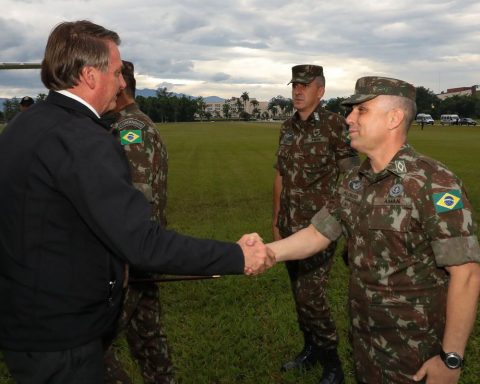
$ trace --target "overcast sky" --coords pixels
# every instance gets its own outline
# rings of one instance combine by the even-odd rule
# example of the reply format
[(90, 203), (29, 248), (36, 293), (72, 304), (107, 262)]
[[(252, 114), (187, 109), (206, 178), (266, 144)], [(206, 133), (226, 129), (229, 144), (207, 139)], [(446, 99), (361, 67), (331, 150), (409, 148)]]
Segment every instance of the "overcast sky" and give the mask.
[[(41, 62), (48, 33), (60, 21), (87, 19), (116, 31), (122, 39), (120, 50), (123, 58), (135, 63), (138, 88), (167, 87), (169, 91), (204, 97), (214, 95), (226, 98), (248, 91), (250, 98), (266, 101), (277, 95), (290, 96), (289, 82), (293, 65), (304, 63), (323, 65), (327, 83), (325, 98), (351, 95), (357, 78), (368, 75), (379, 75), (403, 79), (438, 93), (449, 88), (480, 84), (480, 0), (336, 0), (332, 1), (314, 0), (173, 0), (0, 0), (0, 62)], [(40, 92), (46, 93), (39, 78), (39, 70), (0, 70), (0, 97), (36, 96)]]

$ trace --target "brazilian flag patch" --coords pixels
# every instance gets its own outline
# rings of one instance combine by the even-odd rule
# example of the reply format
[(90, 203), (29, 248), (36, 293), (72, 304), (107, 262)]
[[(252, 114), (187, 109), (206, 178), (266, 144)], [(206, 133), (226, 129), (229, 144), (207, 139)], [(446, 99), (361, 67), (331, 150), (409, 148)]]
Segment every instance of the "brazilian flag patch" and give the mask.
[(451, 190), (447, 192), (436, 193), (432, 195), (434, 204), (435, 205), (435, 209), (437, 213), (442, 213), (462, 209), (464, 206), (462, 201), (461, 192), (460, 190)]
[(142, 143), (142, 131), (140, 130), (124, 130), (120, 132), (121, 144), (124, 145), (139, 143)]

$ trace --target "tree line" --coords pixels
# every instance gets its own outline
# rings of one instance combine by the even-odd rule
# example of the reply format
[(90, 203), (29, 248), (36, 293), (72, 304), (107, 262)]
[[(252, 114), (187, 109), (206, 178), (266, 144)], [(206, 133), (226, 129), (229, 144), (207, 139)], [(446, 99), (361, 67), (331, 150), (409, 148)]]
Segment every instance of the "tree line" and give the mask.
[[(416, 96), (417, 112), (430, 114), (433, 119), (440, 119), (441, 114), (457, 114), (462, 117), (480, 118), (480, 93), (467, 96), (459, 96), (457, 95), (446, 98), (442, 100), (434, 93), (429, 89), (422, 86), (416, 88)], [(343, 115), (347, 114), (347, 109), (340, 104), (347, 98), (342, 97), (338, 97), (327, 100), (324, 104), (326, 109)]]
[[(137, 96), (136, 100), (141, 110), (145, 113), (155, 122), (184, 122), (193, 121), (198, 118), (201, 120), (221, 117), (218, 111), (213, 113), (206, 111), (207, 105), (203, 97), (194, 98), (183, 95), (179, 96), (170, 92), (165, 88), (159, 88), (156, 92), (156, 96), (150, 97)], [(418, 113), (430, 113), (434, 119), (439, 119), (441, 114), (457, 114), (462, 117), (480, 118), (480, 93), (469, 96), (454, 96), (441, 100), (430, 90), (421, 86), (416, 88), (417, 92), (416, 99)], [(234, 103), (225, 103), (222, 110), (224, 119), (240, 119), (244, 120), (257, 119), (283, 119), (292, 115), (294, 109), (292, 99), (279, 96), (273, 97), (268, 104), (267, 111), (262, 111), (258, 108), (259, 102), (255, 99), (250, 100), (248, 92), (243, 92), (240, 97), (236, 99)], [(3, 112), (0, 110), (0, 121), (9, 121), (18, 113), (20, 99), (14, 98), (5, 101), (3, 105)], [(322, 101), (324, 107), (328, 110), (345, 116), (348, 110), (340, 104), (346, 97), (337, 97)], [(46, 95), (42, 93), (36, 97), (36, 102), (45, 99)], [(247, 113), (247, 105), (249, 101), (252, 107), (251, 113)]]

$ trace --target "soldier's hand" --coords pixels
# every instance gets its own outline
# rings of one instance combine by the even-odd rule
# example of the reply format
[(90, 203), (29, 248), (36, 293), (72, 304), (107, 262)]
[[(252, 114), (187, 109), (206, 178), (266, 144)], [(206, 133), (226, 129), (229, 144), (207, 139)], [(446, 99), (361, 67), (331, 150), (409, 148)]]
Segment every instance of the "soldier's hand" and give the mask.
[(442, 360), (438, 355), (426, 361), (413, 377), (413, 381), (420, 381), (426, 377), (426, 384), (454, 384), (458, 383), (461, 371), (460, 369), (448, 369)]
[(274, 265), (276, 261), (274, 253), (267, 247), (266, 247), (261, 238), (256, 232), (251, 234), (246, 234), (237, 242), (242, 249), (244, 255), (245, 261), (244, 273), (247, 275), (256, 275), (263, 272)]

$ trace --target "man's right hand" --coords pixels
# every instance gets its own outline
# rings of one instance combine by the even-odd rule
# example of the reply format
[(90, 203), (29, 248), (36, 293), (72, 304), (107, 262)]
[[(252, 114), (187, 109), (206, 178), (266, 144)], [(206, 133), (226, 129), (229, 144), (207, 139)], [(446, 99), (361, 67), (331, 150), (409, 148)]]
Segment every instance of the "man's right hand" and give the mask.
[(237, 242), (242, 249), (245, 258), (244, 269), (244, 273), (251, 276), (259, 274), (263, 272), (267, 269), (273, 266), (276, 262), (274, 253), (267, 247), (265, 245), (260, 237), (257, 233), (243, 235)]

